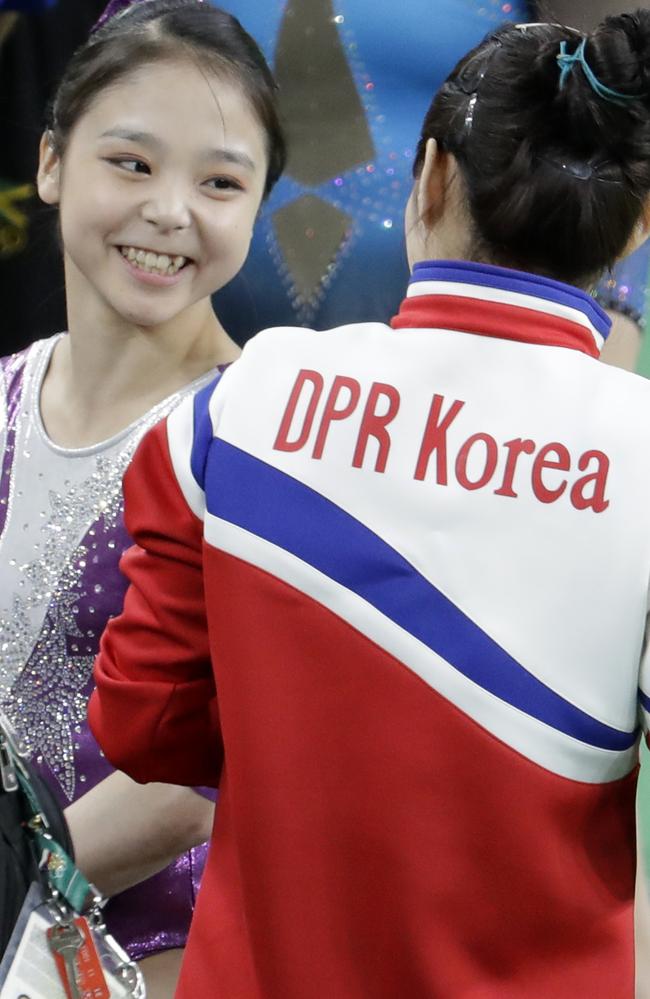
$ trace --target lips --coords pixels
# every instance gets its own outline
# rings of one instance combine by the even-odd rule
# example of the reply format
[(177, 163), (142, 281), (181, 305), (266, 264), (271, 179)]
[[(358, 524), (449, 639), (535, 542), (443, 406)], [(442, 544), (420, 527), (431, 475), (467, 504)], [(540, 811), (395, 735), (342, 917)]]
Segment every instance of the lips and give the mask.
[(118, 248), (121, 253), (132, 265), (145, 272), (162, 276), (173, 276), (184, 266), (189, 262), (189, 258), (179, 255), (158, 254), (152, 251), (130, 246), (122, 246)]

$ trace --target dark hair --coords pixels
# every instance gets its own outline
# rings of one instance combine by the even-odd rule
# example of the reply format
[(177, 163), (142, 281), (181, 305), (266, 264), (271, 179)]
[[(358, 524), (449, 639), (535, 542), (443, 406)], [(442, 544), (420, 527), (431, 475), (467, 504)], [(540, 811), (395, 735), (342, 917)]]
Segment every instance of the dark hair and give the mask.
[(570, 55), (578, 48), (582, 36), (572, 29), (550, 24), (527, 26), (506, 25), (491, 34), (459, 62), (434, 99), (425, 118), (414, 164), (415, 177), (421, 172), (427, 139), (433, 138), (456, 157), (465, 184), (473, 227), (473, 258), (541, 273), (586, 287), (621, 256), (642, 214), (643, 201), (650, 189), (650, 9), (607, 18), (587, 37), (584, 52), (589, 66), (602, 85), (632, 98), (614, 102), (596, 94), (580, 64), (574, 65), (560, 88), (560, 69), (557, 60), (563, 40)]
[(260, 49), (236, 18), (208, 2), (197, 0), (148, 0), (135, 4), (105, 22), (72, 57), (49, 110), (48, 123), (54, 148), (60, 155), (64, 153), (71, 131), (97, 95), (116, 81), (144, 64), (180, 57), (195, 60), (204, 70), (228, 77), (241, 85), (267, 136), (268, 165), (264, 197), (268, 194), (284, 169), (286, 158), (286, 146), (276, 104), (276, 84)]

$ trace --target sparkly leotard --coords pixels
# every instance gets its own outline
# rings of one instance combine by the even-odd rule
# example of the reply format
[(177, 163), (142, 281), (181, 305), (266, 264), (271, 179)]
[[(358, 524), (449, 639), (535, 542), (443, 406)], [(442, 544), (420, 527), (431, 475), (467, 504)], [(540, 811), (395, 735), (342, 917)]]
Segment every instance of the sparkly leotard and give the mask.
[[(357, 321), (388, 321), (398, 308), (407, 277), (402, 218), (412, 183), (411, 169), (420, 127), (431, 98), (460, 57), (501, 22), (539, 20), (534, 4), (517, 0), (411, 0), (406, 4), (376, 3), (369, 0), (229, 0), (226, 6), (259, 42), (280, 84), (280, 99), (289, 139), (290, 154), (287, 169), (263, 208), (246, 265), (235, 279), (215, 297), (217, 313), (230, 333), (242, 343), (252, 330), (279, 325), (303, 324), (320, 329)], [(608, 275), (597, 290), (600, 303), (641, 321), (645, 310), (650, 241)]]
[[(121, 479), (142, 436), (189, 392), (205, 382), (204, 377), (164, 400), (117, 436), (91, 447), (71, 450), (53, 445), (40, 420), (39, 399), (41, 384), (57, 337), (37, 342), (24, 351), (0, 361), (0, 693), (3, 708), (27, 742), (35, 762), (65, 807), (113, 772), (87, 728), (86, 705), (92, 687), (91, 668), (106, 621), (120, 611), (126, 584), (117, 565), (130, 540), (123, 523)], [(106, 918), (113, 933), (136, 959), (165, 948), (184, 946), (206, 848), (201, 846), (186, 853), (154, 877), (110, 900)]]

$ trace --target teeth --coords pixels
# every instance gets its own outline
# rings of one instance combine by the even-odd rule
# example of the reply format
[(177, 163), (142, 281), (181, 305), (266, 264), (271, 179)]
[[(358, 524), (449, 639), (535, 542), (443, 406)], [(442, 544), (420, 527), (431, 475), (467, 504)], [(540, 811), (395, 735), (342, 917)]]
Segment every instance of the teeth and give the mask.
[(152, 251), (146, 251), (132, 247), (121, 247), (121, 252), (124, 257), (141, 269), (148, 273), (154, 273), (171, 276), (177, 273), (180, 268), (186, 263), (186, 258), (178, 254), (173, 258), (166, 254), (157, 254)]

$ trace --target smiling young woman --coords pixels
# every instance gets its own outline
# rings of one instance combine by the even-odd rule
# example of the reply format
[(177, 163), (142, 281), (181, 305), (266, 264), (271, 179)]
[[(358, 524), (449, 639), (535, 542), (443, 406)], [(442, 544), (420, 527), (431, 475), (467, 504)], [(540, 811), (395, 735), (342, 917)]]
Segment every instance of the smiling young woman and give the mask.
[[(211, 308), (210, 293), (228, 282), (244, 264), (266, 179), (267, 155), (265, 133), (245, 93), (226, 76), (209, 75), (192, 61), (167, 59), (130, 71), (97, 97), (71, 131), (62, 157), (49, 131), (43, 138), (38, 183), (42, 199), (59, 207), (66, 276), (69, 335), (58, 343), (42, 388), (41, 413), (50, 437), (58, 444), (79, 447), (108, 437), (159, 400), (215, 365), (233, 359), (238, 352)], [(76, 375), (80, 363), (86, 375), (81, 386)]]
[(68, 331), (1, 362), (0, 501), (0, 640), (3, 645), (3, 707), (26, 740), (39, 770), (52, 784), (65, 808), (80, 868), (112, 899), (106, 911), (111, 931), (143, 965), (152, 999), (172, 996), (212, 823), (213, 791), (158, 784), (141, 787), (108, 765), (88, 730), (84, 710), (92, 688), (91, 663), (106, 621), (120, 611), (125, 585), (117, 564), (130, 539), (122, 515), (121, 479), (144, 432), (239, 353), (212, 308), (210, 295), (235, 276), (245, 260), (259, 206), (282, 170), (285, 148), (275, 109), (275, 84), (256, 45), (231, 15), (198, 0), (146, 0), (107, 18), (73, 58), (55, 97), (41, 147), (38, 187), (42, 200), (58, 208), (65, 269)]

